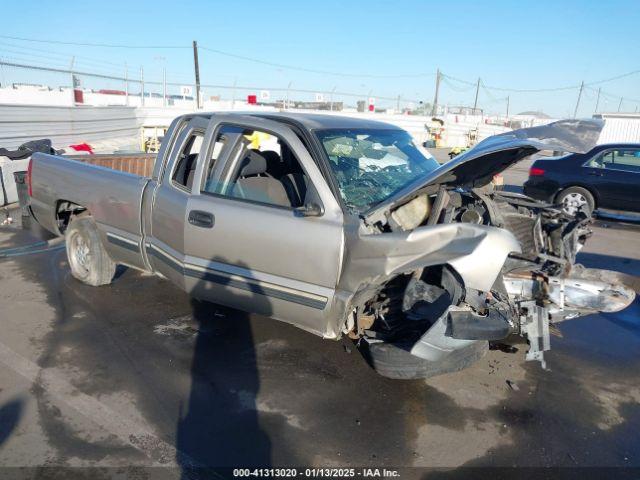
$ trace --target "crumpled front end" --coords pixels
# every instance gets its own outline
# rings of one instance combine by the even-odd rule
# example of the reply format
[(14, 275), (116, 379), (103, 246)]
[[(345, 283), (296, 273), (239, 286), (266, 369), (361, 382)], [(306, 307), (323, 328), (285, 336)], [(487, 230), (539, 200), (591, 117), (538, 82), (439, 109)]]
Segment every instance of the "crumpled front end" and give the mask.
[[(551, 206), (517, 195), (477, 191), (443, 193), (453, 198), (443, 207), (436, 224), (420, 226), (408, 231), (372, 232), (361, 226), (349, 236), (345, 271), (342, 275), (340, 290), (352, 292), (346, 303), (348, 318), (343, 321), (344, 332), (358, 341), (411, 344), (411, 354), (434, 363), (477, 341), (500, 341), (514, 334), (525, 336), (530, 345), (526, 359), (544, 361), (543, 352), (550, 348), (550, 327), (553, 323), (597, 312), (614, 312), (626, 308), (635, 298), (634, 290), (626, 285), (626, 276), (613, 272), (587, 269), (575, 263), (576, 256), (590, 234), (587, 217), (571, 218)], [(474, 219), (465, 223), (460, 218)]]
[(345, 256), (337, 293), (336, 323), (329, 325), (327, 334), (335, 336), (340, 329), (358, 342), (400, 344), (415, 357), (434, 362), (444, 360), (478, 342), (500, 341), (514, 334), (525, 336), (530, 344), (526, 359), (544, 361), (544, 352), (550, 348), (550, 333), (553, 323), (591, 313), (620, 311), (634, 301), (635, 293), (623, 276), (614, 272), (587, 269), (575, 264), (577, 254), (591, 234), (587, 215), (566, 216), (560, 208), (518, 194), (494, 191), (486, 184), (495, 173), (540, 150), (587, 151), (596, 143), (602, 125), (598, 122), (569, 120), (492, 137), (437, 170), (420, 184), (375, 207), (347, 227)]

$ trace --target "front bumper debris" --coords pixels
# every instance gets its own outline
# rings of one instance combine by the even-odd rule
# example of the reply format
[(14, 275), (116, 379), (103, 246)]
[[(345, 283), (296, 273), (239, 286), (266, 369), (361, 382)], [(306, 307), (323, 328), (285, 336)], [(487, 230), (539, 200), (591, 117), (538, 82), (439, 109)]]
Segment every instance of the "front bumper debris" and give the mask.
[(525, 273), (508, 274), (504, 276), (504, 283), (510, 298), (518, 306), (520, 313), (520, 333), (527, 337), (530, 347), (526, 355), (526, 360), (538, 360), (545, 369), (544, 351), (550, 350), (549, 324), (576, 317), (601, 312), (609, 313), (621, 311), (633, 302), (636, 295), (634, 289), (628, 286), (629, 280), (624, 274), (605, 270), (589, 269), (576, 265), (568, 276), (560, 277), (547, 277), (529, 272)]

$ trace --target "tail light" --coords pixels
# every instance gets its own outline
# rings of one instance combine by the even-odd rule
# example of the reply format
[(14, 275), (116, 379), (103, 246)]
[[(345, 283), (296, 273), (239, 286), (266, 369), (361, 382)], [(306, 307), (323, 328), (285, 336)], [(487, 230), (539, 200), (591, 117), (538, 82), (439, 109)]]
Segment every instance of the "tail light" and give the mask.
[(531, 167), (529, 173), (530, 176), (544, 176), (545, 172), (545, 170), (541, 168), (537, 167)]
[(32, 159), (30, 159), (28, 165), (26, 178), (28, 189), (28, 194), (31, 198), (32, 194)]

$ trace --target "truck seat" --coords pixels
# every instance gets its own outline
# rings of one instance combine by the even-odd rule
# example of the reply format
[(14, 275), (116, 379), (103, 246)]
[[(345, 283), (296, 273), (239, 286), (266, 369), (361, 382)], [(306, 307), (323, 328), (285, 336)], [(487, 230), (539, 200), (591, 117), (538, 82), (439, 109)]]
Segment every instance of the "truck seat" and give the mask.
[(297, 173), (291, 173), (283, 176), (281, 180), (286, 190), (291, 202), (291, 206), (296, 207), (303, 206), (305, 201), (307, 188), (307, 176), (299, 172)]
[(281, 157), (276, 151), (268, 150), (263, 151), (255, 150), (251, 150), (264, 157), (266, 161), (267, 167), (266, 173), (272, 177), (277, 178), (281, 178), (286, 171), (285, 166)]
[(237, 181), (233, 185), (230, 194), (237, 198), (242, 198), (287, 207), (291, 207), (292, 203), (282, 182), (277, 179), (272, 177), (267, 174), (267, 161), (263, 155), (259, 151), (251, 150), (242, 161)]

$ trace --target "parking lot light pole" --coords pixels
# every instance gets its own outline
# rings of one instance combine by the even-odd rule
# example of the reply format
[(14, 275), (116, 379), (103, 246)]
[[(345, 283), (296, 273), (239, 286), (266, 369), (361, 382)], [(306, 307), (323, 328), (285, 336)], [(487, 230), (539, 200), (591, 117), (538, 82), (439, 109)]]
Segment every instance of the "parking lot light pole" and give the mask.
[(166, 68), (163, 68), (163, 107), (166, 107), (167, 105), (167, 89), (166, 72)]
[(142, 65), (140, 68), (140, 72), (141, 92), (141, 106), (144, 107), (145, 103), (144, 97), (145, 93), (144, 84), (144, 73)]
[(479, 94), (479, 91), (481, 80), (480, 76), (477, 81), (475, 96), (474, 105), (472, 114), (475, 115), (477, 107), (478, 98)]
[(580, 102), (584, 87), (584, 81), (581, 82), (579, 93), (574, 111), (573, 118), (576, 118)]
[(439, 68), (437, 70), (436, 77), (436, 81), (434, 98), (431, 115), (433, 116), (437, 115), (438, 104), (438, 100), (440, 83), (440, 78), (441, 74)]
[(124, 67), (125, 88), (125, 103), (128, 107), (129, 103), (129, 90), (128, 73), (128, 69), (126, 61)]
[(195, 77), (196, 101), (196, 109), (200, 109), (200, 78), (199, 67), (198, 54), (197, 43), (194, 39), (193, 44), (194, 63)]
[(292, 81), (289, 81), (288, 86), (287, 84), (286, 99), (285, 110), (288, 110), (290, 107), (290, 90), (292, 83)]

